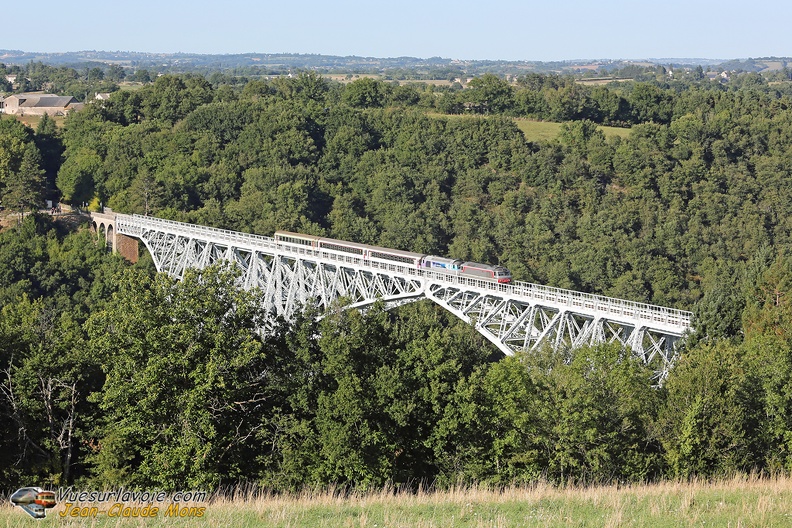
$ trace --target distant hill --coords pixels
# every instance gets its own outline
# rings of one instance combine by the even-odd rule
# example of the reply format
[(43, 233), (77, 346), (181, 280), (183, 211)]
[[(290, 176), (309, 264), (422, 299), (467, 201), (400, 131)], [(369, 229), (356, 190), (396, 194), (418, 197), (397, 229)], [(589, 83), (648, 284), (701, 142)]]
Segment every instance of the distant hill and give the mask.
[(700, 66), (720, 70), (765, 71), (785, 68), (790, 58), (720, 59), (690, 58), (618, 59), (583, 59), (549, 62), (527, 61), (461, 60), (437, 57), (426, 58), (404, 57), (386, 58), (283, 53), (279, 54), (259, 53), (210, 55), (185, 53), (151, 53), (124, 51), (83, 51), (56, 53), (13, 50), (0, 50), (0, 63), (21, 65), (36, 62), (74, 67), (83, 67), (95, 64), (116, 64), (133, 69), (143, 68), (164, 72), (253, 70), (266, 74), (280, 74), (301, 70), (313, 70), (325, 73), (367, 73), (390, 74), (395, 78), (403, 77), (407, 72), (437, 78), (453, 78), (462, 75), (475, 75), (489, 72), (508, 75), (521, 75), (529, 72), (544, 73), (569, 73), (590, 70), (612, 70), (631, 65), (658, 65), (680, 67)]

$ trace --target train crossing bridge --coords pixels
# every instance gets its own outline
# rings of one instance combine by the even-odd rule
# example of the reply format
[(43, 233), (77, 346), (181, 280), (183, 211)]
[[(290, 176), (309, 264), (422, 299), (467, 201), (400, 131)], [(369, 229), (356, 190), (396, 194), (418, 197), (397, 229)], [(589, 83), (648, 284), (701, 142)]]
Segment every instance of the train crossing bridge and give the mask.
[(132, 237), (144, 243), (158, 269), (180, 279), (187, 268), (203, 268), (222, 260), (234, 262), (242, 269), (243, 287), (262, 289), (268, 308), (288, 320), (306, 303), (312, 300), (325, 310), (342, 298), (348, 301), (347, 307), (362, 307), (380, 299), (390, 307), (427, 298), (469, 323), (508, 356), (518, 349), (533, 349), (548, 344), (558, 348), (614, 341), (628, 347), (654, 369), (662, 381), (676, 357), (675, 343), (690, 328), (692, 313), (684, 311), (523, 282), (505, 284), (418, 268), (404, 264), (374, 262), (355, 255), (338, 253), (280, 243), (273, 238), (142, 216), (111, 214), (92, 215), (98, 232), (107, 237), (108, 246), (116, 247), (114, 236)]

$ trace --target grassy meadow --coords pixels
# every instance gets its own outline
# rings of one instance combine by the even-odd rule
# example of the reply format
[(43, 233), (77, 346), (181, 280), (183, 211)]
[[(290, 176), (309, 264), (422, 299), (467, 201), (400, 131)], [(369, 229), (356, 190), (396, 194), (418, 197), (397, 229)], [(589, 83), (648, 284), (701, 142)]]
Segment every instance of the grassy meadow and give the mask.
[[(42, 116), (36, 115), (27, 115), (19, 116), (8, 114), (0, 114), (0, 119), (7, 119), (11, 120), (15, 119), (21, 122), (31, 128), (36, 129), (38, 125), (42, 118)], [(65, 120), (65, 116), (54, 116), (52, 118), (58, 128), (62, 127)]]
[[(521, 131), (522, 131), (528, 141), (548, 141), (556, 138), (560, 132), (562, 124), (555, 122), (537, 121), (520, 118), (514, 120)], [(604, 126), (598, 126), (606, 137), (619, 136), (623, 138), (629, 137), (630, 132), (630, 128), (624, 128)]]
[(792, 479), (786, 477), (767, 479), (741, 477), (717, 482), (671, 482), (623, 487), (610, 486), (560, 489), (545, 485), (510, 488), (502, 491), (468, 488), (436, 492), (396, 493), (391, 490), (345, 496), (328, 492), (314, 493), (308, 492), (293, 496), (266, 496), (242, 493), (219, 498), (207, 503), (204, 517), (176, 518), (160, 515), (150, 520), (110, 518), (100, 515), (93, 519), (66, 519), (59, 517), (64, 505), (56, 505), (44, 520), (36, 521), (4, 500), (0, 510), (0, 527), (70, 527), (85, 526), (108, 527), (123, 526), (226, 527), (493, 527), (527, 526), (626, 527), (730, 526), (735, 527), (792, 526)]
[[(540, 121), (523, 118), (514, 118), (515, 122), (524, 135), (527, 140), (533, 142), (544, 142), (553, 140), (557, 137), (561, 129), (562, 123), (545, 121)], [(631, 130), (628, 128), (624, 128), (604, 126), (597, 126), (607, 138), (617, 136), (624, 138), (629, 137)], [(447, 119), (487, 119), (489, 116), (473, 115), (454, 115), (442, 114), (434, 112), (428, 112), (427, 115), (431, 117), (439, 117)]]

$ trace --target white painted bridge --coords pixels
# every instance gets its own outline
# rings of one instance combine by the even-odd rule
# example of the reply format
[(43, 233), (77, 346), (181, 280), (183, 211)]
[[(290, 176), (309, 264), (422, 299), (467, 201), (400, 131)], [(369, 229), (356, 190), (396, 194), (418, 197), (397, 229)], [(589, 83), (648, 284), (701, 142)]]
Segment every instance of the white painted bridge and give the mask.
[(655, 370), (659, 379), (663, 379), (676, 358), (675, 343), (690, 328), (692, 313), (684, 311), (523, 282), (502, 284), (393, 263), (378, 263), (353, 255), (279, 243), (273, 238), (136, 215), (93, 214), (94, 225), (100, 233), (133, 237), (143, 242), (149, 251), (158, 270), (181, 279), (187, 268), (202, 268), (222, 260), (232, 261), (242, 269), (243, 287), (262, 289), (268, 309), (289, 320), (308, 302), (314, 301), (324, 310), (336, 305), (343, 299), (347, 308), (369, 305), (380, 299), (390, 307), (427, 298), (469, 323), (507, 355), (521, 349), (535, 349), (547, 344), (557, 348), (616, 341), (629, 348)]

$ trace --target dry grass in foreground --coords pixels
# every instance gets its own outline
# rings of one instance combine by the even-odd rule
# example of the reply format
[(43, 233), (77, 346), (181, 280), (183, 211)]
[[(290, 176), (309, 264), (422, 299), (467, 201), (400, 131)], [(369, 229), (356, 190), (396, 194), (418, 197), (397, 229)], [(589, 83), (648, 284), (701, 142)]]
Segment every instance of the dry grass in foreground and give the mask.
[(620, 487), (610, 486), (560, 489), (545, 485), (511, 488), (500, 491), (472, 488), (413, 494), (385, 491), (347, 496), (327, 492), (317, 493), (307, 492), (294, 496), (276, 496), (239, 493), (214, 500), (206, 506), (206, 515), (201, 518), (172, 518), (161, 515), (153, 519), (112, 519), (100, 515), (94, 519), (73, 520), (60, 518), (61, 505), (56, 506), (44, 521), (35, 521), (7, 504), (0, 508), (0, 526), (201, 526), (224, 527), (474, 527), (549, 526), (634, 527), (724, 526), (737, 527), (770, 526), (792, 526), (792, 479), (786, 477), (766, 479), (740, 477), (716, 482), (678, 482)]

